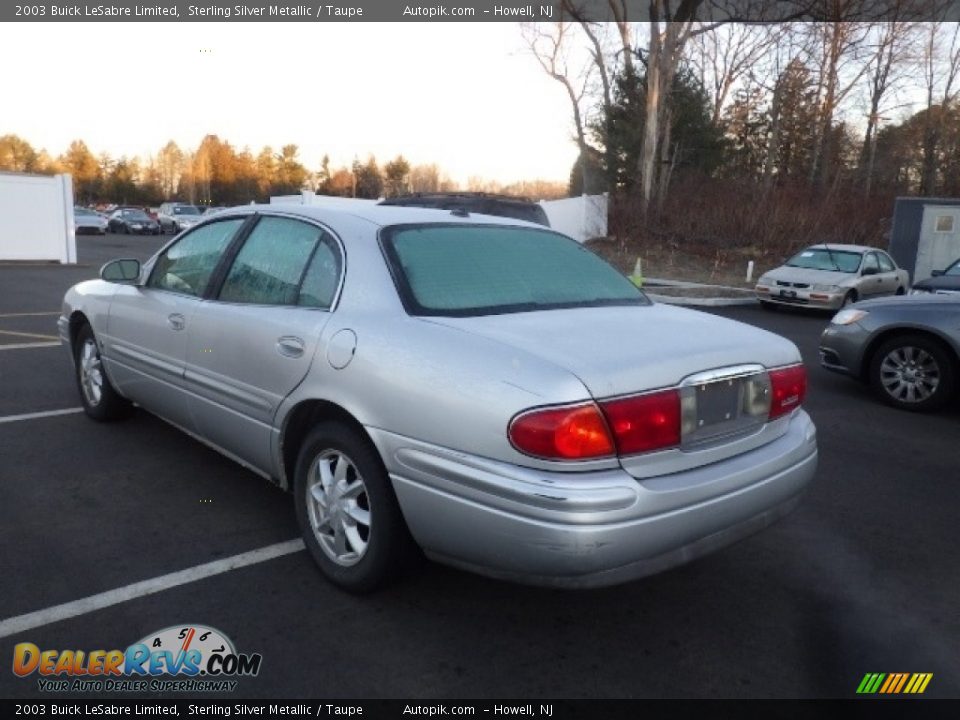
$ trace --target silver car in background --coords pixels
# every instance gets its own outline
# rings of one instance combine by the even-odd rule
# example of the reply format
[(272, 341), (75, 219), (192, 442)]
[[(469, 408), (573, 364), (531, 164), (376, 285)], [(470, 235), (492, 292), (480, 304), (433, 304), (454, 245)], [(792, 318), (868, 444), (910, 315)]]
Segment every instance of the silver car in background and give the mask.
[(84, 409), (97, 421), (125, 417), (134, 402), (291, 492), (307, 548), (329, 580), (354, 592), (372, 590), (423, 551), (434, 559), (497, 577), (548, 585), (594, 586), (618, 583), (680, 564), (759, 530), (795, 507), (818, 462), (815, 427), (802, 408), (807, 379), (797, 347), (780, 336), (716, 316), (653, 303), (619, 272), (566, 236), (525, 221), (429, 209), (365, 206), (352, 212), (276, 204), (227, 209), (180, 235), (144, 264), (120, 259), (104, 266), (100, 278), (69, 289), (58, 326), (71, 353)]
[(757, 282), (755, 292), (763, 308), (770, 309), (778, 305), (799, 306), (822, 309), (837, 309), (861, 300), (886, 295), (904, 295), (909, 287), (909, 274), (898, 266), (886, 252), (867, 246), (839, 244), (819, 244), (810, 247), (796, 254), (783, 265), (762, 275)]

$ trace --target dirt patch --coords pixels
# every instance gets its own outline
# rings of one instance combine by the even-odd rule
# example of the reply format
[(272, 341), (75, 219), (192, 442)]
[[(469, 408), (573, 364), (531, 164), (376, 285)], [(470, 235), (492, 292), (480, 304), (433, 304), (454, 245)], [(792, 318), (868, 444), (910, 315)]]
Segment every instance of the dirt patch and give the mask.
[[(761, 274), (782, 264), (783, 257), (763, 257), (751, 249), (728, 249), (699, 253), (686, 249), (666, 247), (640, 247), (630, 244), (622, 246), (615, 241), (601, 239), (588, 241), (585, 245), (629, 276), (633, 276), (638, 256), (641, 260), (643, 277), (729, 286), (746, 289), (752, 289), (756, 280)], [(755, 263), (752, 282), (745, 282), (747, 264), (752, 259)]]

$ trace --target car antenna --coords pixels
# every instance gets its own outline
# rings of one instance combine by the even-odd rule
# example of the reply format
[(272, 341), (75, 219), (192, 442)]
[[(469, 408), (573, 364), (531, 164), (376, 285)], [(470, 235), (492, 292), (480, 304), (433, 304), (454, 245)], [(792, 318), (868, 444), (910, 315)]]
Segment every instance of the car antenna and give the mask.
[(840, 270), (832, 251), (827, 242), (824, 242), (823, 245), (827, 252), (831, 262), (835, 270)]

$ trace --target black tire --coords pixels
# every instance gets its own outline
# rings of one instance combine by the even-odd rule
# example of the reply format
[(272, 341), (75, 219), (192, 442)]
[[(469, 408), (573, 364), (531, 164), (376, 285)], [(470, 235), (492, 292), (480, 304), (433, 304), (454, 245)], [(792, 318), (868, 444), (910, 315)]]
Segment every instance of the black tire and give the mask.
[(843, 309), (857, 302), (858, 298), (856, 291), (850, 290), (845, 296), (840, 309)]
[(895, 294), (897, 296), (901, 296), (905, 295), (905, 288), (901, 286), (899, 286), (896, 291)]
[[(368, 593), (392, 580), (407, 567), (416, 554), (416, 547), (403, 518), (387, 472), (375, 447), (359, 431), (337, 422), (325, 422), (316, 426), (306, 437), (300, 449), (296, 466), (294, 484), (296, 515), (307, 547), (323, 574), (334, 584), (352, 593)], [(333, 478), (339, 467), (344, 476), (339, 483)], [(325, 462), (327, 482), (323, 482), (320, 468)], [(367, 526), (351, 513), (361, 518), (366, 511)], [(362, 491), (356, 490), (358, 479)], [(343, 493), (344, 488), (354, 488)]]
[(920, 412), (940, 409), (953, 395), (956, 387), (957, 361), (941, 344), (926, 335), (905, 334), (888, 339), (874, 352), (869, 364), (869, 379), (874, 391), (884, 402), (901, 409)]
[[(133, 408), (132, 404), (116, 392), (103, 369), (99, 347), (96, 342), (92, 329), (85, 323), (77, 332), (73, 350), (75, 369), (75, 377), (85, 413), (91, 418), (102, 422), (122, 419), (129, 416)], [(88, 382), (96, 383), (93, 372), (99, 377), (99, 397)], [(95, 359), (92, 363), (84, 360), (88, 345)]]

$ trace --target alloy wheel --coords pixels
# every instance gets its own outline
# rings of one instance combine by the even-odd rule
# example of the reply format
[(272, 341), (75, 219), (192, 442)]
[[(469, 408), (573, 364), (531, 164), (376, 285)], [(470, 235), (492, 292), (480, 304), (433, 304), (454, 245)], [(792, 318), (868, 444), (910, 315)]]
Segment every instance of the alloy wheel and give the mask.
[(925, 401), (935, 393), (940, 383), (941, 372), (935, 358), (924, 349), (907, 345), (892, 349), (882, 360), (880, 366), (880, 381), (885, 391), (896, 400), (906, 403), (917, 403)]
[(79, 359), (80, 384), (86, 400), (92, 406), (99, 406), (103, 393), (103, 373), (100, 355), (99, 351), (94, 340), (88, 337), (81, 348)]
[(305, 490), (308, 515), (311, 527), (321, 549), (336, 564), (346, 567), (354, 565), (362, 559), (369, 545), (371, 522), (370, 505), (365, 483), (353, 461), (339, 450), (327, 449), (318, 454), (310, 468)]

